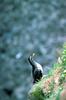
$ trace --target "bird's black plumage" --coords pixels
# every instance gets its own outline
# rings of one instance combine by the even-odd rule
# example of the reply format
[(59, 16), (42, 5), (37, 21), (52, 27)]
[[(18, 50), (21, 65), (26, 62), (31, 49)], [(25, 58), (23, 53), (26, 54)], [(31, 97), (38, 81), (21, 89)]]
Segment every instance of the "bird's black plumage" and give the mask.
[(29, 63), (32, 65), (32, 71), (33, 79), (33, 83), (35, 83), (41, 79), (43, 75), (43, 70), (41, 65), (35, 61), (33, 59), (31, 55), (28, 59)]

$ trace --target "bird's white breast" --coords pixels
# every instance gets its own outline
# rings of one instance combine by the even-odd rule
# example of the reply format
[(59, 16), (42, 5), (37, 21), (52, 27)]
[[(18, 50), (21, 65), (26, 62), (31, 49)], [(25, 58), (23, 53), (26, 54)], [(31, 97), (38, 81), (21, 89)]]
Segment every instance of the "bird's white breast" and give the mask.
[(38, 70), (41, 70), (43, 73), (43, 71), (42, 67), (39, 63), (35, 62)]

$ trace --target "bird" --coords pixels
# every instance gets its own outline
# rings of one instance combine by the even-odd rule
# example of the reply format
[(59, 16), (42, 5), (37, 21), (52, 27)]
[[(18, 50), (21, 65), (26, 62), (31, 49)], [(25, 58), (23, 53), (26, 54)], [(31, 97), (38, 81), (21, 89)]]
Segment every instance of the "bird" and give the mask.
[(33, 82), (34, 83), (38, 82), (42, 77), (43, 76), (43, 72), (42, 65), (41, 65), (37, 62), (33, 60), (33, 56), (29, 56), (28, 59), (28, 60), (32, 67), (32, 70)]

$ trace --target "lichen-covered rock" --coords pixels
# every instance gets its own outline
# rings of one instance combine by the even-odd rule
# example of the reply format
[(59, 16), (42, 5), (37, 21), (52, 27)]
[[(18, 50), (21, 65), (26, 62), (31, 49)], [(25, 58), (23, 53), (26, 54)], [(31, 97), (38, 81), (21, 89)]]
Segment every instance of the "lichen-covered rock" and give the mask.
[(61, 92), (60, 96), (60, 100), (66, 100), (66, 89), (63, 89)]

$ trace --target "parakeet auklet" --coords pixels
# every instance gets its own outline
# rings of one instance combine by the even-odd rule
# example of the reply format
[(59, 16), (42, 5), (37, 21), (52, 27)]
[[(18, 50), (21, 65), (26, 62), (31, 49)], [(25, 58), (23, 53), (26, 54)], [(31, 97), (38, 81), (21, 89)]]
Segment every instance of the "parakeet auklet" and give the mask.
[(36, 83), (37, 82), (42, 78), (43, 74), (43, 70), (41, 65), (35, 61), (33, 60), (32, 56), (29, 56), (28, 60), (29, 62), (32, 66), (32, 71), (33, 79), (33, 83)]

